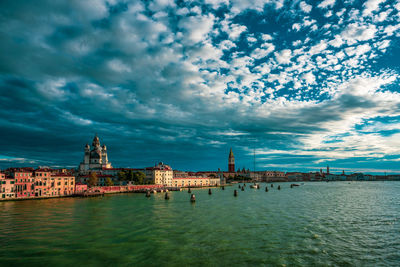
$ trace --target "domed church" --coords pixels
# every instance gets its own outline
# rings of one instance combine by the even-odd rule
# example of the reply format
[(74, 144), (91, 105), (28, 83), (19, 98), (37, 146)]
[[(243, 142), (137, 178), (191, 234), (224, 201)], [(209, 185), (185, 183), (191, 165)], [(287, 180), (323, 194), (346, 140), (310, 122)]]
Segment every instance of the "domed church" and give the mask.
[(90, 144), (86, 144), (84, 151), (84, 158), (83, 162), (81, 162), (79, 166), (79, 170), (80, 172), (84, 172), (90, 170), (97, 170), (105, 168), (112, 168), (111, 163), (108, 162), (107, 149), (104, 143), (101, 147), (100, 143), (99, 138), (96, 133), (96, 135), (93, 140), (92, 145), (92, 150), (89, 145)]

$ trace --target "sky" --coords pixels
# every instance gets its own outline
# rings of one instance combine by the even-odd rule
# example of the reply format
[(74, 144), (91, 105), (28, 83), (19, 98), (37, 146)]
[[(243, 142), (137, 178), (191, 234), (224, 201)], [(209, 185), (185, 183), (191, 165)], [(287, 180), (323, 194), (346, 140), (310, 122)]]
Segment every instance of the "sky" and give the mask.
[(101, 143), (107, 145), (109, 159), (114, 167), (147, 167), (161, 161), (179, 170), (227, 170), (228, 153), (231, 146), (235, 155), (237, 168), (254, 168), (254, 155), (257, 170), (316, 171), (329, 165), (332, 172), (400, 173), (400, 90), (399, 83), (400, 49), (400, 0), (329, 0), (319, 1), (301, 0), (214, 0), (194, 1), (42, 0), (28, 1), (2, 0), (0, 7), (0, 167), (31, 166), (76, 167), (83, 159), (83, 148), (98, 133)]

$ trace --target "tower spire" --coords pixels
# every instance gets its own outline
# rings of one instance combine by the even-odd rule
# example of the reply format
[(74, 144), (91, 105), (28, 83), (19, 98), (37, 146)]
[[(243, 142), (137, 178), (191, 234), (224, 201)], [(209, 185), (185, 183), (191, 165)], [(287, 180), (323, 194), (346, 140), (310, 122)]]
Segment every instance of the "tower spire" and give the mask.
[(92, 145), (95, 149), (96, 148), (100, 146), (100, 143), (99, 138), (97, 134), (97, 132), (93, 140)]
[(231, 173), (235, 172), (235, 160), (234, 155), (231, 147), (230, 150), (228, 160), (228, 172), (233, 172)]

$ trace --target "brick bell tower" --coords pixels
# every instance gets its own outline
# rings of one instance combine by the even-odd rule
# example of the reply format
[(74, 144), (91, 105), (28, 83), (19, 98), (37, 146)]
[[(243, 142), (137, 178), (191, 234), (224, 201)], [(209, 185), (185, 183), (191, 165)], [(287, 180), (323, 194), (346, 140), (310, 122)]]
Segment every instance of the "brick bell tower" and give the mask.
[(232, 150), (232, 148), (230, 148), (230, 151), (228, 161), (228, 172), (233, 172), (231, 173), (235, 172), (235, 160)]

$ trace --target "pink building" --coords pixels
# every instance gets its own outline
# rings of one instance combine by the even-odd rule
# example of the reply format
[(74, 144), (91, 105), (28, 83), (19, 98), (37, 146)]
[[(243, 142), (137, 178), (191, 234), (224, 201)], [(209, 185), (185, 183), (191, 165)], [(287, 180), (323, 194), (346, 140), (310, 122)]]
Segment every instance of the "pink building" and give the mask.
[(15, 182), (14, 178), (10, 177), (6, 177), (4, 173), (0, 173), (0, 199), (6, 199), (15, 198), (15, 194), (14, 190)]
[(15, 180), (15, 194), (16, 198), (24, 198), (33, 197), (35, 196), (34, 183), (34, 179), (33, 174), (31, 171), (27, 171), (23, 169), (14, 172), (12, 175)]
[(88, 184), (76, 183), (75, 186), (75, 191), (76, 195), (78, 193), (82, 193), (86, 191), (87, 191), (88, 186), (86, 185)]

